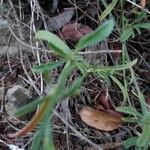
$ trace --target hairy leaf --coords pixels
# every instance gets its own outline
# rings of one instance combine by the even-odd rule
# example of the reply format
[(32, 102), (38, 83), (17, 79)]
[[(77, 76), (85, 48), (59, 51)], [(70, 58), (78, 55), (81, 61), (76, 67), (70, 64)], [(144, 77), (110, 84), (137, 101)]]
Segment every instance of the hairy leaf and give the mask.
[(80, 39), (76, 46), (76, 51), (78, 51), (88, 46), (93, 45), (104, 40), (104, 38), (105, 40), (107, 36), (108, 37), (112, 31), (114, 27), (114, 21), (112, 20), (110, 20), (106, 22), (97, 28), (95, 31), (88, 35)]

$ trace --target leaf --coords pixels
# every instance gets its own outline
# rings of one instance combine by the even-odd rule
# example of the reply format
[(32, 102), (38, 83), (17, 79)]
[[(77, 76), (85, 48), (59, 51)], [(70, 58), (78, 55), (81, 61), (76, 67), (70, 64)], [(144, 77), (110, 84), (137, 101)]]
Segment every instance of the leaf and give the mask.
[(50, 97), (45, 97), (45, 98), (41, 106), (40, 107), (39, 111), (34, 115), (29, 123), (20, 130), (18, 132), (9, 134), (7, 135), (9, 138), (13, 138), (25, 135), (34, 129), (37, 124), (41, 121), (46, 114), (49, 109), (50, 105)]
[(122, 41), (120, 42), (125, 42), (131, 37), (134, 32), (133, 28), (131, 26), (130, 28), (126, 28), (123, 32), (120, 39)]
[(78, 93), (80, 89), (83, 82), (84, 77), (78, 77), (74, 82), (68, 89), (67, 87), (65, 94), (66, 92), (65, 96), (72, 96)]
[(135, 146), (137, 142), (138, 137), (131, 137), (129, 138), (125, 141), (123, 143), (125, 149), (129, 149), (131, 146)]
[(147, 13), (146, 11), (141, 11), (143, 12), (139, 12), (141, 13), (136, 17), (132, 23), (133, 24), (137, 23), (138, 22), (142, 21), (142, 19), (144, 19), (146, 17)]
[(60, 60), (56, 62), (51, 62), (46, 64), (42, 64), (38, 66), (34, 66), (32, 69), (33, 72), (40, 73), (45, 73), (45, 72), (56, 68), (64, 63), (64, 60)]
[(42, 103), (42, 100), (38, 99), (35, 100), (23, 106), (17, 110), (14, 114), (16, 117), (19, 117), (23, 116), (23, 115), (28, 113), (34, 110), (35, 110), (35, 109), (38, 105)]
[[(54, 31), (58, 30), (68, 23), (72, 18), (75, 13), (75, 10), (73, 9), (66, 9), (64, 10), (63, 11), (63, 12), (56, 16), (49, 18), (51, 19), (46, 20), (47, 22), (48, 30), (50, 31)], [(54, 2), (57, 3), (55, 2), (59, 0), (57, 0), (53, 0), (53, 4)]]
[(76, 42), (82, 38), (84, 36), (94, 31), (92, 30), (94, 29), (92, 29), (88, 26), (77, 23), (70, 23), (66, 25), (62, 28), (61, 34), (64, 38), (74, 42)]
[(148, 29), (149, 31), (150, 27), (150, 23), (141, 23), (139, 24), (135, 24), (134, 27), (143, 28), (144, 29)]
[(50, 47), (52, 48), (53, 52), (60, 56), (64, 57), (65, 55), (71, 53), (71, 51), (69, 47), (63, 42), (65, 41), (62, 41), (59, 37), (52, 33), (47, 31), (41, 30), (42, 31), (38, 31), (35, 38), (38, 39), (39, 39), (43, 40), (48, 41)]
[(130, 106), (126, 107), (119, 107), (116, 109), (117, 111), (125, 113), (130, 115), (142, 117), (142, 115), (134, 108)]
[(127, 95), (127, 90), (126, 89), (122, 84), (116, 77), (112, 76), (110, 76), (112, 80), (116, 83), (121, 90), (123, 95), (124, 103), (126, 101)]
[(117, 71), (126, 69), (130, 68), (136, 64), (137, 60), (136, 58), (134, 61), (133, 59), (133, 61), (123, 65), (110, 66), (102, 67), (104, 66), (97, 67), (93, 68), (95, 67), (91, 68), (90, 67), (87, 71), (88, 73), (93, 72), (104, 72), (113, 71)]
[(80, 39), (76, 46), (75, 50), (78, 51), (88, 46), (93, 45), (104, 40), (105, 38), (109, 36), (112, 31), (114, 27), (114, 21), (112, 20), (110, 20), (106, 22), (97, 28), (95, 31), (88, 35)]
[(63, 94), (64, 96), (64, 88), (65, 90), (67, 80), (70, 74), (75, 68), (75, 66), (70, 62), (68, 62), (64, 67), (60, 75), (55, 89), (53, 90), (56, 91), (57, 91), (56, 94), (53, 95), (54, 99), (58, 100)]
[(100, 15), (99, 19), (102, 20), (109, 14), (110, 14), (110, 13), (113, 9), (117, 3), (119, 1), (117, 0), (113, 0), (108, 6), (105, 10), (106, 11), (102, 12), (101, 17)]
[(44, 132), (42, 131), (41, 133), (41, 129), (37, 131), (34, 136), (33, 139), (32, 146), (31, 144), (30, 150), (41, 150), (41, 141), (43, 140)]
[(84, 76), (86, 76), (87, 72), (87, 69), (86, 64), (85, 64), (82, 62), (78, 62), (80, 61), (76, 62), (75, 63), (75, 64), (80, 71), (83, 75)]
[(110, 109), (114, 106), (112, 106), (108, 97), (106, 94), (106, 92), (101, 92), (99, 96), (98, 97), (97, 102), (101, 105), (105, 107), (106, 109)]
[(97, 129), (99, 129), (105, 131), (111, 131), (116, 129), (120, 127), (123, 122), (122, 120), (122, 116), (120, 116), (116, 117), (116, 115), (112, 113), (112, 114), (110, 113), (98, 110), (96, 110), (90, 107), (83, 107), (79, 113), (80, 116), (82, 120), (83, 121), (88, 125)]
[(144, 147), (149, 141), (150, 132), (149, 134), (150, 127), (149, 129), (149, 124), (144, 124), (142, 135), (138, 138), (137, 143), (138, 148), (139, 147)]

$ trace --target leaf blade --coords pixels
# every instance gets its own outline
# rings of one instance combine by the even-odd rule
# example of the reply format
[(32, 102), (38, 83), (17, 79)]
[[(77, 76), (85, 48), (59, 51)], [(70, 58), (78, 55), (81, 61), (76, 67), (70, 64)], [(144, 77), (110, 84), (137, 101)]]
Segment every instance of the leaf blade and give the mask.
[(112, 20), (110, 20), (106, 22), (97, 28), (95, 31), (88, 35), (80, 39), (76, 46), (75, 50), (78, 51), (90, 45), (92, 45), (102, 41), (107, 37), (109, 36), (112, 31), (114, 27), (114, 21)]
[(63, 57), (64, 56), (67, 54), (69, 54), (71, 52), (70, 48), (66, 45), (64, 41), (62, 41), (59, 37), (52, 33), (47, 31), (41, 30), (39, 31), (38, 31), (35, 38), (38, 39), (43, 40), (48, 42), (50, 47), (51, 47), (54, 53), (58, 54), (58, 55)]

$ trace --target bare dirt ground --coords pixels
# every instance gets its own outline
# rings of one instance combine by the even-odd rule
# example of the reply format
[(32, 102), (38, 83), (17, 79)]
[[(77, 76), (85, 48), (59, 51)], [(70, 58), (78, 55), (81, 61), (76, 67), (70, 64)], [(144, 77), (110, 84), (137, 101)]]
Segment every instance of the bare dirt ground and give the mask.
[[(42, 95), (46, 94), (50, 87), (43, 82), (43, 78), (41, 75), (33, 73), (32, 67), (39, 64), (56, 60), (58, 58), (50, 52), (44, 42), (42, 45), (34, 41), (35, 34), (38, 30), (43, 29), (53, 32), (65, 40), (70, 47), (74, 47), (74, 45), (79, 38), (84, 35), (76, 35), (75, 31), (75, 37), (73, 40), (65, 37), (61, 29), (68, 23), (80, 23), (89, 27), (87, 32), (90, 32), (96, 28), (101, 23), (98, 18), (100, 12), (104, 11), (104, 7), (100, 1), (94, 0), (93, 1), (87, 0), (49, 0), (32, 0), (28, 1), (24, 0), (3, 0), (0, 5), (0, 58), (0, 139), (0, 150), (7, 150), (11, 144), (18, 148), (28, 150), (31, 144), (34, 135), (34, 131), (24, 137), (13, 139), (9, 139), (7, 136), (8, 133), (17, 131), (27, 124), (33, 114), (32, 113), (22, 118), (14, 118), (11, 113), (21, 106)], [(53, 126), (54, 143), (57, 150), (97, 150), (98, 145), (105, 149), (111, 149), (120, 150), (124, 149), (122, 142), (140, 130), (136, 124), (126, 124), (113, 131), (107, 132), (96, 129), (86, 125), (81, 119), (78, 113), (83, 106), (90, 106), (94, 108), (98, 106), (102, 93), (107, 93), (111, 104), (116, 107), (119, 106), (122, 96), (120, 89), (114, 84), (110, 86), (97, 76), (90, 75), (84, 82), (83, 90), (81, 94), (73, 98), (66, 99), (57, 105), (52, 118)], [(150, 86), (150, 55), (149, 51), (150, 45), (150, 32), (144, 30), (141, 35), (136, 37), (128, 42), (128, 48), (131, 59), (138, 58), (139, 61), (135, 67), (135, 71), (138, 78), (140, 87), (146, 98), (149, 98)], [(103, 64), (107, 65), (118, 64), (121, 60), (121, 54), (107, 53), (109, 49), (114, 50), (122, 49), (118, 40), (114, 39), (119, 35), (115, 32), (110, 39), (91, 47), (83, 52), (83, 54), (88, 61), (94, 64)], [(52, 81), (55, 82), (61, 70), (61, 67), (60, 70), (54, 70), (53, 73)], [(113, 13), (117, 21), (119, 20), (120, 9), (116, 7)], [(128, 9), (132, 8), (131, 4), (127, 2), (127, 15), (132, 17), (132, 13), (128, 12)], [(72, 79), (79, 74), (77, 72), (73, 72)], [(67, 32), (71, 38), (74, 34), (70, 34), (72, 30)], [(133, 101), (134, 105), (138, 107), (139, 104)], [(131, 93), (130, 93), (134, 100), (137, 98)], [(85, 52), (90, 50), (90, 54)], [(134, 91), (134, 87), (130, 90)], [(11, 94), (10, 90), (14, 90)], [(13, 97), (16, 100), (12, 101)], [(105, 52), (98, 52), (102, 50)], [(130, 149), (135, 149), (134, 147)]]

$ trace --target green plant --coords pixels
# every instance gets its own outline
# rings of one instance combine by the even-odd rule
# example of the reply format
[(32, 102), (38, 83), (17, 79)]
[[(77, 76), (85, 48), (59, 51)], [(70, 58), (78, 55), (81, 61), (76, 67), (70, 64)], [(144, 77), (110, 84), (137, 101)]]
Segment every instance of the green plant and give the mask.
[[(79, 93), (84, 79), (88, 74), (93, 73), (99, 74), (101, 76), (107, 75), (108, 76), (112, 76), (116, 72), (130, 68), (136, 63), (136, 59), (132, 62), (127, 62), (126, 64), (114, 66), (109, 66), (107, 67), (90, 65), (78, 52), (87, 46), (95, 44), (102, 41), (109, 36), (112, 31), (115, 23), (111, 20), (109, 20), (96, 29), (94, 32), (80, 39), (78, 43), (76, 44), (75, 49), (71, 49), (60, 39), (54, 34), (50, 32), (44, 31), (39, 31), (36, 35), (36, 39), (47, 41), (50, 48), (56, 55), (60, 57), (60, 60), (56, 61), (57, 62), (52, 62), (38, 66), (33, 67), (33, 72), (47, 74), (47, 72), (61, 65), (63, 68), (60, 74), (57, 82), (52, 88), (49, 94), (40, 99), (37, 99), (23, 107), (19, 109), (16, 113), (17, 116), (21, 116), (36, 109), (37, 105), (39, 108), (37, 112), (27, 126), (18, 132), (13, 134), (10, 134), (9, 137), (15, 137), (24, 135), (31, 131), (37, 125), (39, 125), (34, 138), (31, 148), (31, 150), (37, 150), (41, 149), (48, 150), (46, 149), (55, 150), (52, 138), (52, 128), (50, 122), (50, 118), (52, 115), (52, 111), (55, 107), (58, 102), (67, 97), (73, 96)], [(74, 82), (70, 85), (68, 85), (68, 78), (71, 74), (74, 69), (78, 69), (80, 72), (80, 76), (74, 80)]]
[[(134, 38), (136, 35), (136, 30), (139, 35), (141, 34), (141, 29), (150, 29), (150, 24), (149, 22), (145, 22), (145, 19), (147, 15), (147, 12), (143, 11), (142, 12), (141, 11), (135, 19), (132, 19), (132, 22), (129, 22), (129, 18), (128, 20), (124, 15), (123, 18), (125, 23), (124, 26), (125, 26), (123, 31), (121, 35), (121, 42), (126, 42), (130, 37)], [(144, 21), (144, 23), (141, 23), (141, 21)]]
[[(126, 114), (129, 116), (124, 118), (124, 122), (131, 123), (135, 123), (140, 127), (141, 127), (142, 132), (138, 131), (137, 136), (134, 136), (129, 138), (125, 141), (123, 143), (125, 149), (129, 149), (132, 146), (134, 146), (138, 148), (138, 149), (142, 149), (147, 150), (149, 146), (150, 134), (149, 130), (150, 128), (150, 112), (149, 112), (147, 104), (146, 104), (144, 96), (140, 89), (138, 85), (138, 81), (135, 75), (133, 68), (130, 68), (131, 79), (130, 82), (127, 82), (126, 70), (125, 72), (125, 69), (123, 73), (124, 77), (124, 83), (123, 87), (125, 87), (125, 94), (127, 94), (127, 89), (132, 83), (135, 89), (135, 94), (140, 104), (140, 105), (137, 109), (131, 102), (131, 100), (128, 95), (128, 103), (124, 106), (118, 107), (117, 110)], [(147, 16), (147, 12), (143, 11), (139, 12), (137, 17), (129, 22), (129, 21), (124, 15), (125, 11), (124, 7), (124, 1), (122, 0), (121, 5), (122, 15), (121, 19), (122, 25), (122, 32), (120, 36), (122, 38), (120, 38), (122, 45), (123, 54), (122, 55), (122, 60), (123, 62), (128, 61), (130, 61), (130, 59), (127, 48), (126, 44), (131, 36), (134, 38), (135, 36), (135, 31), (137, 31), (139, 35), (140, 33), (141, 35), (141, 29), (150, 29), (150, 23), (146, 21)], [(141, 21), (143, 22), (145, 23), (141, 23)]]

